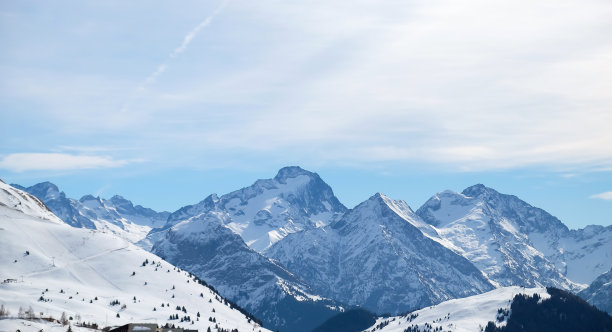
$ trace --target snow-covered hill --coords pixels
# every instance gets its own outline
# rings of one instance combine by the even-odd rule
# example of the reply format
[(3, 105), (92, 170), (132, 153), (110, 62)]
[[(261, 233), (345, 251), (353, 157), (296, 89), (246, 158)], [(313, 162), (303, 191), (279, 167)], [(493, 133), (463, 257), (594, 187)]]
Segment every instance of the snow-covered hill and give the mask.
[(177, 266), (194, 274), (210, 283), (223, 295), (250, 311), (263, 321), (266, 326), (284, 331), (308, 331), (328, 318), (342, 310), (334, 301), (315, 295), (309, 286), (277, 264), (248, 247), (240, 237), (225, 226), (231, 215), (219, 208), (187, 219), (163, 231), (152, 234), (158, 240), (153, 246), (152, 251)]
[[(85, 322), (96, 323), (100, 326), (125, 324), (130, 322), (167, 323), (203, 331), (215, 326), (242, 331), (265, 330), (229, 304), (213, 290), (201, 284), (190, 274), (177, 268), (156, 256), (114, 235), (96, 230), (71, 227), (57, 220), (40, 219), (45, 216), (44, 204), (30, 209), (16, 209), (4, 202), (36, 202), (33, 197), (20, 190), (8, 188), (4, 184), (0, 194), (0, 240), (0, 303), (16, 317), (20, 306), (24, 309), (31, 307), (36, 316), (52, 317), (59, 319), (63, 312), (72, 319), (70, 323)], [(21, 322), (0, 319), (0, 330), (4, 330)], [(29, 328), (38, 331), (40, 323), (34, 323)], [(21, 331), (28, 331), (27, 326), (22, 326)], [(178, 319), (169, 319), (177, 314)]]
[(556, 218), (541, 209), (532, 206), (514, 196), (501, 194), (492, 189), (479, 184), (466, 189), (461, 193), (446, 191), (436, 194), (415, 212), (424, 220), (435, 227), (443, 238), (453, 243), (465, 257), (469, 259), (490, 278), (501, 285), (550, 286), (572, 290), (579, 289), (609, 268), (612, 261), (612, 229), (603, 228), (599, 234), (589, 231), (589, 227), (583, 230), (571, 231)]
[(57, 223), (64, 223), (55, 215), (54, 215), (44, 203), (36, 197), (28, 194), (18, 189), (11, 186), (0, 180), (0, 207), (3, 206), (37, 218), (48, 220)]
[(53, 213), (69, 225), (76, 227), (102, 230), (113, 233), (132, 242), (137, 242), (143, 239), (151, 229), (163, 226), (169, 216), (169, 212), (158, 212), (138, 205), (134, 206), (130, 201), (120, 196), (116, 195), (109, 199), (86, 195), (78, 200), (66, 197), (65, 192), (60, 192), (57, 186), (49, 182), (43, 182), (27, 188), (16, 185), (14, 186), (35, 196), (45, 203)]
[(490, 290), (494, 287), (474, 265), (445, 246), (432, 227), (422, 222), (403, 201), (394, 201), (381, 194), (376, 194), (347, 213), (339, 220), (325, 227), (308, 230), (290, 235), (268, 249), (265, 253), (281, 263), (325, 296), (351, 304), (358, 305), (379, 313), (388, 312), (394, 313), (403, 312), (442, 302), (449, 299), (469, 296)]
[(250, 186), (219, 197), (213, 194), (197, 204), (183, 207), (169, 216), (166, 228), (191, 217), (216, 209), (224, 210), (230, 217), (224, 220), (226, 226), (241, 236), (250, 247), (257, 251), (261, 251), (291, 233), (324, 226), (339, 218), (347, 210), (334, 195), (332, 190), (317, 174), (305, 170), (299, 167), (283, 167), (273, 179), (259, 180)]
[(505, 315), (499, 313), (499, 309), (508, 313), (514, 296), (518, 294), (525, 294), (531, 296), (537, 293), (543, 300), (550, 297), (545, 288), (524, 288), (515, 286), (496, 289), (489, 292), (464, 298), (451, 300), (400, 316), (377, 319), (376, 323), (364, 331), (371, 332), (375, 331), (386, 332), (424, 331), (474, 332), (482, 331), (489, 321), (497, 322), (500, 326), (504, 324), (505, 317), (500, 323), (497, 319), (498, 315), (501, 317)]

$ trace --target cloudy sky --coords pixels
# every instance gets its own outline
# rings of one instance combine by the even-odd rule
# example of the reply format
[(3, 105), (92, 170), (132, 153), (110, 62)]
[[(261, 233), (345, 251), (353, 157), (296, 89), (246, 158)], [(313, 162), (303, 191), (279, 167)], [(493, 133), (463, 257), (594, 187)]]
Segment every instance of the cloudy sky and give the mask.
[(342, 202), (351, 207), (379, 191), (418, 207), (431, 195), (446, 188), (458, 191), (479, 182), (519, 197), (554, 214), (571, 227), (593, 224), (612, 225), (612, 2), (604, 0), (487, 1), (483, 0), (363, 1), (275, 1), (213, 0), (172, 2), (134, 1), (2, 1), (0, 10), (0, 179), (28, 186), (49, 179), (73, 198), (89, 193), (108, 197), (118, 193), (140, 204), (157, 209), (174, 210), (214, 192), (222, 194), (272, 176), (284, 165), (300, 165), (319, 174), (331, 185)]

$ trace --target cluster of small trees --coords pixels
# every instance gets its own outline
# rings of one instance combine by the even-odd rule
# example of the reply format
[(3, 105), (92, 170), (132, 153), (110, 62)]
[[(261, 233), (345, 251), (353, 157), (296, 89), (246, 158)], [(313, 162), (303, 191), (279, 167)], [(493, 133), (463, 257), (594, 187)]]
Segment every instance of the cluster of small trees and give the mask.
[(390, 322), (389, 320), (386, 320), (380, 323), (375, 326), (374, 330), (379, 329), (381, 329), (387, 326)]
[(498, 322), (503, 322), (507, 316), (508, 317), (510, 315), (510, 311), (508, 309), (500, 308), (499, 308), (497, 312), (497, 314), (496, 318)]
[(10, 315), (10, 311), (6, 308), (5, 307), (3, 303), (1, 306), (0, 304), (0, 317), (8, 317)]
[(99, 327), (97, 323), (91, 323), (83, 322), (79, 324), (77, 322), (77, 326), (93, 329), (97, 330)]
[(422, 331), (418, 325), (412, 325), (405, 329), (404, 332), (433, 332), (442, 331), (442, 327), (441, 326), (435, 327), (428, 323), (426, 323), (424, 324), (424, 328)]
[(238, 329), (232, 329), (232, 330), (221, 328), (217, 328), (218, 332), (239, 332)]
[[(18, 318), (22, 319), (26, 319), (31, 320), (36, 318), (36, 315), (34, 311), (30, 305), (27, 310), (26, 308), (25, 311), (21, 306), (19, 309), (18, 314)], [(7, 317), (8, 315), (8, 310), (5, 309), (7, 313)]]

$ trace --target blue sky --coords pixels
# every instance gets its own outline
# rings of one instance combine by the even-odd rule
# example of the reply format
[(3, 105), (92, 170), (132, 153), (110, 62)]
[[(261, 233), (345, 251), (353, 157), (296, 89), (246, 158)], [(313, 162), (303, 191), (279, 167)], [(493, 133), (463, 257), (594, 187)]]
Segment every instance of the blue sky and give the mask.
[(73, 198), (92, 192), (106, 198), (118, 193), (140, 204), (157, 209), (174, 210), (214, 192), (222, 194), (272, 176), (284, 165), (298, 165), (320, 174), (334, 189), (341, 201), (351, 207), (378, 191), (406, 201), (415, 209), (434, 193), (446, 189), (460, 191), (471, 184), (482, 183), (546, 209), (571, 227), (612, 223), (612, 26), (612, 3), (606, 0), (526, 1), (498, 1), (470, 0), (459, 3), (444, 1), (244, 1), (163, 1), (107, 1), (1, 2), (0, 7), (0, 141), (0, 179), (28, 186), (49, 179)]

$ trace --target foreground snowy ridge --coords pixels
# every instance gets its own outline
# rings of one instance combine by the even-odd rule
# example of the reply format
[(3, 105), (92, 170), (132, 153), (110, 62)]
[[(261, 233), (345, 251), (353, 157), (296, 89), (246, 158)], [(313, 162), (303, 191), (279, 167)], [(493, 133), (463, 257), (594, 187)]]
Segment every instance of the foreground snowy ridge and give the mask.
[[(364, 331), (369, 332), (377, 331), (386, 332), (403, 332), (410, 329), (424, 331), (432, 331), (436, 330), (454, 332), (469, 332), (482, 331), (489, 321), (497, 321), (498, 309), (509, 311), (514, 295), (521, 294), (531, 295), (538, 294), (543, 301), (550, 297), (545, 288), (526, 288), (514, 286), (500, 288), (483, 294), (448, 301), (400, 316), (385, 318), (378, 318), (375, 324)], [(502, 326), (506, 321), (502, 321), (498, 326)]]
[[(230, 304), (213, 290), (201, 284), (191, 274), (181, 270), (121, 238), (96, 230), (74, 228), (62, 223), (38, 218), (45, 211), (30, 211), (35, 217), (5, 206), (0, 206), (0, 281), (0, 302), (15, 317), (21, 308), (25, 309), (32, 308), (35, 315), (59, 319), (64, 312), (72, 325), (83, 322), (96, 323), (99, 327), (120, 325), (132, 322), (139, 323), (174, 324), (178, 326), (204, 331), (215, 326), (242, 331), (267, 331)], [(15, 319), (0, 320), (0, 330), (4, 331), (13, 326), (20, 326), (21, 331), (39, 331), (41, 322), (30, 323), (29, 328)], [(27, 194), (14, 189), (14, 191), (1, 191), (0, 201), (21, 200), (23, 205), (29, 202)], [(65, 330), (67, 328), (45, 323), (46, 328)], [(7, 197), (17, 191), (17, 196)]]

